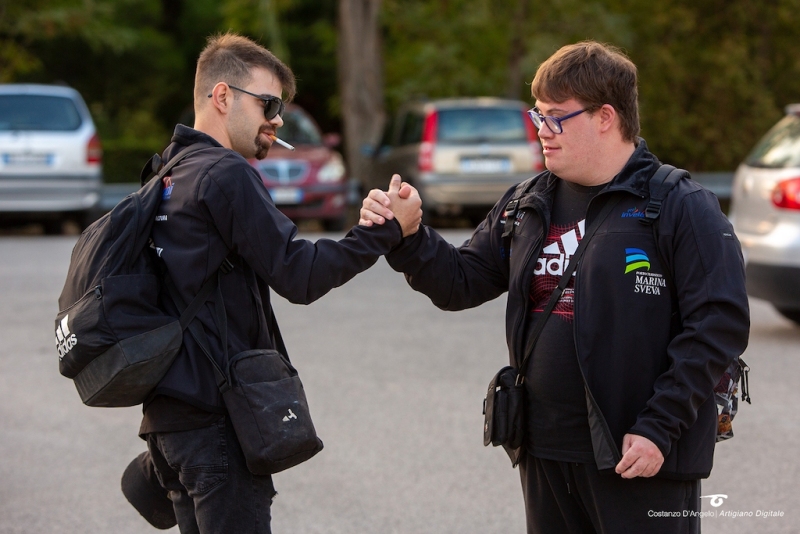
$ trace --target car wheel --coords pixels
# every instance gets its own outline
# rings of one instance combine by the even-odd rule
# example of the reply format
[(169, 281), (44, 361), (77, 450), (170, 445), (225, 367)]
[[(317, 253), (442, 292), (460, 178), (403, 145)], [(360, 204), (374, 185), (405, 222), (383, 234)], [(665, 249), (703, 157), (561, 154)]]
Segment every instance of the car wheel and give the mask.
[(779, 308), (775, 307), (777, 311), (786, 318), (794, 322), (795, 324), (800, 325), (800, 309)]
[(104, 214), (99, 210), (92, 209), (82, 213), (78, 219), (78, 223), (82, 232), (84, 230), (89, 226), (100, 218)]
[(51, 219), (43, 222), (43, 229), (45, 235), (61, 235), (63, 232), (63, 221), (60, 219)]
[(322, 221), (323, 228), (327, 232), (340, 232), (344, 230), (346, 225), (346, 216), (341, 216), (333, 219), (326, 219)]

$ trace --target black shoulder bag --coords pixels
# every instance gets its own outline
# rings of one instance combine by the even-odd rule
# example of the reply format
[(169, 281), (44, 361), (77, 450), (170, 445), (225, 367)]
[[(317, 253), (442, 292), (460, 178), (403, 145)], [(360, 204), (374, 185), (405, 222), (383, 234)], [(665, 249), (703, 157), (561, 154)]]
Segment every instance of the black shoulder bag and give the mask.
[[(484, 403), (483, 413), (485, 417), (484, 432), (484, 445), (503, 446), (511, 458), (515, 467), (518, 463), (525, 432), (525, 409), (524, 380), (527, 364), (535, 346), (548, 318), (560, 299), (588, 244), (597, 229), (621, 198), (617, 196), (606, 203), (581, 240), (577, 249), (560, 279), (557, 287), (553, 292), (546, 307), (537, 320), (526, 345), (523, 361), (517, 367), (505, 366), (490, 381)], [(506, 213), (506, 221), (512, 225), (515, 206), (510, 206), (513, 213)]]
[[(201, 324), (194, 320), (187, 328), (211, 363), (230, 420), (240, 444), (249, 470), (256, 475), (274, 474), (306, 461), (323, 449), (323, 443), (318, 437), (311, 418), (304, 388), (297, 371), (290, 362), (272, 307), (269, 308), (269, 324), (274, 337), (276, 349), (255, 349), (241, 352), (228, 359), (227, 344), (227, 320), (218, 278), (229, 271), (218, 271), (216, 280), (217, 299), (215, 303), (216, 322), (220, 332), (226, 369), (221, 368), (211, 354), (208, 338)], [(176, 305), (182, 308), (184, 304), (172, 282), (167, 279), (167, 286)], [(232, 264), (226, 259), (226, 263), (233, 269)]]

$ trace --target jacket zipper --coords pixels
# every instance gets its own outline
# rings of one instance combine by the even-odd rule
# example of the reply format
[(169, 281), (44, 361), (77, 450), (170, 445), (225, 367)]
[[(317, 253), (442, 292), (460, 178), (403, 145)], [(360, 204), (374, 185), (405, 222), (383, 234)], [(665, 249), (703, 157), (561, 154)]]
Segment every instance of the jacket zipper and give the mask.
[[(584, 386), (588, 399), (600, 421), (607, 447), (613, 453), (613, 460), (615, 465), (621, 461), (621, 455), (617, 448), (607, 422), (591, 391), (583, 368), (577, 344), (578, 319), (577, 306), (574, 311), (573, 340), (578, 366), (583, 380)], [(582, 267), (583, 260), (577, 266), (574, 276), (575, 278), (575, 293), (574, 298), (576, 304), (578, 301), (578, 274)], [(599, 197), (615, 191), (613, 190), (600, 193), (591, 199), (587, 207), (587, 216), (593, 203)], [(585, 220), (585, 227), (589, 227), (589, 221)], [(590, 436), (591, 434), (591, 424), (590, 426)], [(598, 468), (602, 468), (598, 464)]]

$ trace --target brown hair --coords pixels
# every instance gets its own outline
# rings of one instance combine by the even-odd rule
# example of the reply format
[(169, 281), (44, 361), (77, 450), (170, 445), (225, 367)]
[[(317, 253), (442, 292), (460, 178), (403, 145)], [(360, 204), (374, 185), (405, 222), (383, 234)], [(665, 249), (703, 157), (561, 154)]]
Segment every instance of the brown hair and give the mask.
[(634, 142), (640, 130), (638, 104), (637, 68), (621, 50), (613, 46), (592, 41), (584, 41), (575, 44), (564, 46), (540, 65), (531, 85), (531, 93), (534, 98), (549, 102), (559, 103), (574, 98), (593, 111), (608, 103), (615, 109), (621, 120), (621, 133), (626, 141)]
[(296, 91), (295, 77), (290, 68), (268, 50), (248, 38), (230, 32), (209, 37), (207, 44), (198, 58), (195, 80), (194, 97), (196, 103), (202, 101), (213, 89), (217, 83), (222, 82), (241, 87), (247, 85), (251, 80), (251, 69), (260, 67), (268, 70), (276, 76), (282, 87), (286, 102), (292, 101)]

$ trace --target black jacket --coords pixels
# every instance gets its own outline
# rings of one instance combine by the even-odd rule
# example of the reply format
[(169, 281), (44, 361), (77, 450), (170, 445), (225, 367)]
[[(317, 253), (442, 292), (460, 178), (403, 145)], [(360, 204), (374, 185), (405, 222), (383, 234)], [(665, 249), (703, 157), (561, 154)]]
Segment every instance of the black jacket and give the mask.
[[(645, 436), (657, 445), (666, 458), (659, 476), (686, 479), (706, 478), (711, 471), (718, 417), (712, 391), (728, 365), (745, 350), (749, 329), (749, 313), (740, 246), (714, 195), (691, 180), (681, 180), (668, 196), (662, 207), (657, 250), (651, 227), (639, 223), (647, 203), (649, 178), (660, 164), (642, 139), (624, 169), (591, 201), (586, 215), (587, 227), (608, 199), (620, 196), (620, 201), (597, 231), (577, 269), (575, 283), (574, 336), (579, 363), (588, 389), (589, 421), (595, 458), (599, 470), (611, 470), (620, 461), (624, 433)], [(512, 362), (521, 361), (526, 339), (523, 335), (532, 276), (548, 226), (557, 177), (546, 171), (536, 177), (528, 194), (521, 200), (509, 259), (505, 257), (502, 238), (504, 209), (515, 190), (509, 190), (464, 245), (456, 249), (427, 227), (407, 240), (388, 257), (390, 266), (405, 273), (411, 287), (429, 296), (436, 306), (450, 311), (474, 307), (508, 291), (505, 332)], [(628, 268), (626, 249), (644, 249), (649, 265)], [(670, 280), (674, 280), (677, 303), (672, 301)]]
[[(189, 302), (227, 256), (234, 265), (234, 271), (221, 277), (221, 288), (227, 319), (229, 355), (256, 348), (275, 348), (275, 340), (265, 313), (269, 313), (269, 287), (292, 303), (308, 304), (349, 280), (372, 265), (402, 239), (400, 227), (396, 222), (371, 228), (355, 227), (340, 241), (320, 239), (314, 243), (296, 238), (297, 228), (274, 205), (256, 170), (238, 153), (222, 147), (211, 137), (179, 124), (163, 156), (166, 162), (184, 147), (196, 143), (207, 144), (207, 148), (188, 156), (175, 167), (168, 182), (152, 235), (158, 251), (183, 300)], [(184, 345), (171, 368), (153, 393), (175, 397), (207, 411), (225, 413), (210, 363), (187, 331), (184, 335)], [(223, 352), (214, 312), (216, 298), (212, 297), (197, 316), (208, 334), (214, 355), (223, 366)]]

